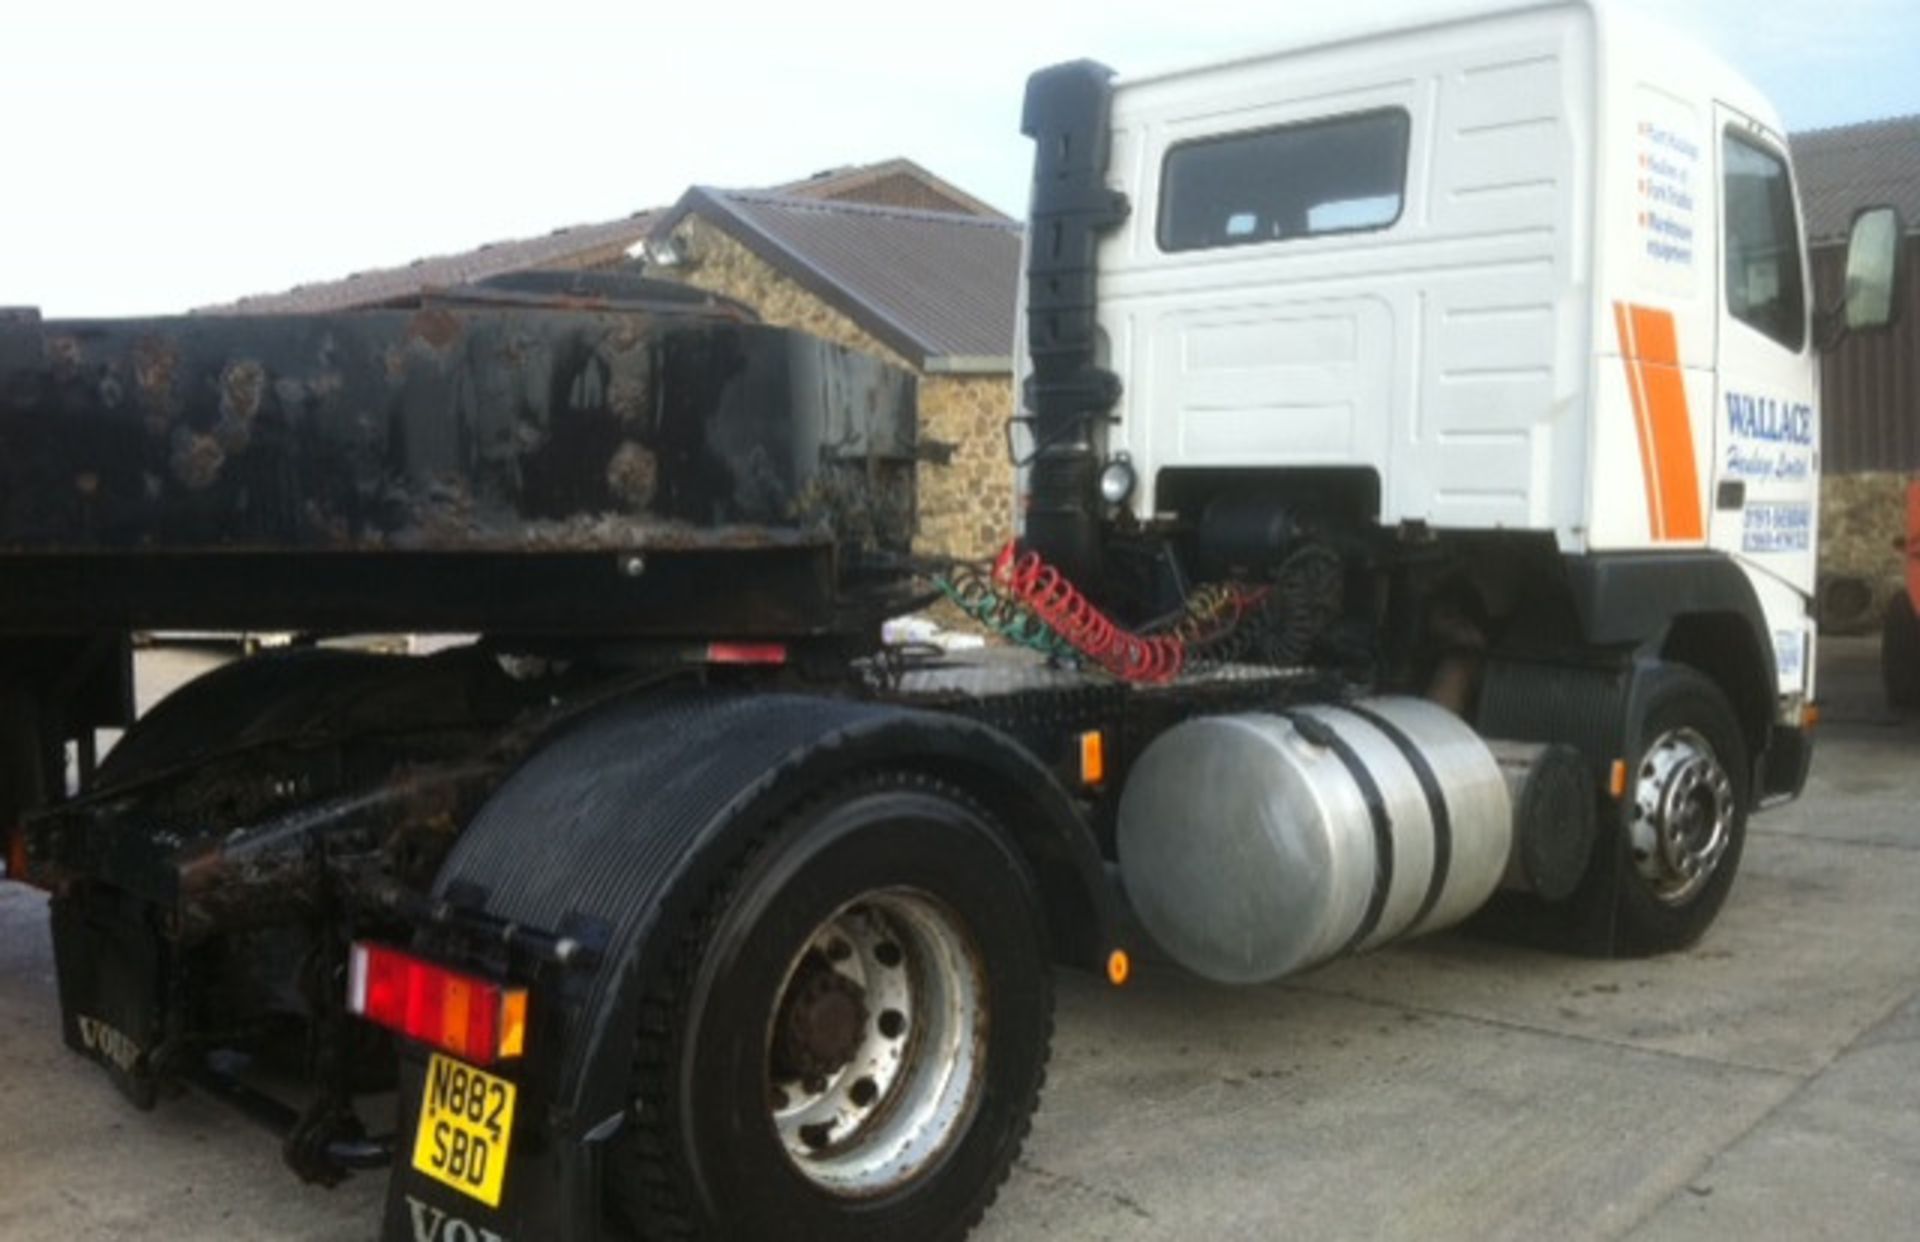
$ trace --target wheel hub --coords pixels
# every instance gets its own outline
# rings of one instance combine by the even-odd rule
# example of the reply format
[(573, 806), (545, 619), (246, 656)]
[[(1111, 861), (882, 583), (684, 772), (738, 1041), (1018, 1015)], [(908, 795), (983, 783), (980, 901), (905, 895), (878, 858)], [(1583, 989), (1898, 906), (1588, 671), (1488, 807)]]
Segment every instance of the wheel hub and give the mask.
[(959, 920), (938, 900), (913, 889), (869, 891), (818, 925), (797, 954), (768, 1020), (767, 1087), (770, 1120), (791, 1163), (802, 1176), (825, 1192), (854, 1198), (884, 1193), (926, 1172), (964, 1129), (984, 1079), (987, 1017), (985, 975), (973, 943)]
[(804, 1079), (815, 1078), (834, 1073), (847, 1065), (858, 1052), (869, 1019), (865, 1005), (865, 992), (859, 983), (833, 969), (822, 955), (814, 954), (805, 959), (794, 982), (789, 985), (786, 1003), (777, 1022), (773, 1064), (777, 1075)]
[(1736, 808), (1732, 783), (1709, 742), (1693, 729), (1677, 729), (1661, 735), (1642, 757), (1636, 780), (1630, 837), (1635, 868), (1657, 899), (1676, 906), (1694, 897), (1709, 882), (1730, 843)]

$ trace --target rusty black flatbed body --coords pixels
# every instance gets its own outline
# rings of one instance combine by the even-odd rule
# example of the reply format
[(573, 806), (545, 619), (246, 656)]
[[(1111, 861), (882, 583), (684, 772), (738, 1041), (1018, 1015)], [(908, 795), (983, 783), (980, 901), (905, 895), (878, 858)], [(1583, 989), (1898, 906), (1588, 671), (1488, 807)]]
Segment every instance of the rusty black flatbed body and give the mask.
[(67, 634), (143, 628), (442, 629), (528, 634), (809, 636), (869, 624), (896, 585), (912, 532), (916, 440), (912, 376), (819, 339), (755, 323), (733, 304), (653, 283), (575, 276), (432, 293), (395, 307), (312, 315), (44, 321), (31, 312), (0, 313), (0, 633)]

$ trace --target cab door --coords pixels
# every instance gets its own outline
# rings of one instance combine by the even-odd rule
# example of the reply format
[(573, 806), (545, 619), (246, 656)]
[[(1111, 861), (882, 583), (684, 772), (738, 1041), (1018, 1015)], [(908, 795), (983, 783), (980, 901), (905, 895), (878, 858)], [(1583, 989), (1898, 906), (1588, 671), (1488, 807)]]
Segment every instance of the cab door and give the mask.
[(1717, 320), (1718, 356), (1710, 544), (1810, 597), (1814, 590), (1817, 537), (1819, 424), (1816, 357), (1809, 316), (1809, 282), (1796, 195), (1784, 138), (1736, 110), (1722, 105), (1716, 108), (1715, 160), (1718, 171), (1721, 266)]

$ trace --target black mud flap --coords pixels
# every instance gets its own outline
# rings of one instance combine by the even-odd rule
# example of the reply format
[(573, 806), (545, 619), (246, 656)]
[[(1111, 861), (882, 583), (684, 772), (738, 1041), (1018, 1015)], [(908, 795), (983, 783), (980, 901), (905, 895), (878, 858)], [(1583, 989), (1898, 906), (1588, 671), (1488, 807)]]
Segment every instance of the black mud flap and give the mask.
[(51, 903), (51, 924), (64, 1040), (71, 1049), (100, 1063), (117, 1087), (139, 1108), (150, 1109), (155, 1103), (157, 1081), (151, 1059), (163, 1032), (162, 1007), (167, 959), (164, 944), (152, 924), (153, 906), (128, 895), (97, 889), (80, 896), (55, 897)]
[(494, 1205), (416, 1167), (416, 1146), (424, 1146), (429, 1157), (452, 1141), (449, 1135), (419, 1132), (429, 1078), (430, 1050), (410, 1045), (401, 1052), (398, 1080), (398, 1118), (392, 1167), (381, 1234), (383, 1242), (531, 1242), (543, 1239), (597, 1238), (601, 1232), (598, 1208), (599, 1162), (602, 1146), (613, 1130), (577, 1137), (556, 1132), (551, 1104), (555, 1064), (539, 1062), (492, 1067), (486, 1072), (514, 1083), (515, 1093), (510, 1142), (504, 1151), (487, 1153), (486, 1160), (506, 1160)]
[(1754, 784), (1765, 800), (1782, 801), (1797, 798), (1803, 793), (1810, 771), (1814, 746), (1814, 735), (1807, 730), (1776, 724), (1770, 727), (1768, 747), (1756, 760), (1757, 773)]
[[(1607, 790), (1613, 760), (1637, 752), (1641, 741), (1631, 724), (1639, 717), (1648, 665), (1644, 661), (1584, 666), (1497, 659), (1489, 662), (1475, 726), (1486, 737), (1572, 745), (1588, 760), (1595, 790)], [(1550, 904), (1523, 893), (1499, 892), (1464, 925), (1471, 933), (1532, 948), (1596, 958), (1614, 957), (1619, 951), (1615, 912), (1623, 876), (1618, 840), (1626, 827), (1624, 803), (1603, 794), (1586, 880), (1576, 900)]]

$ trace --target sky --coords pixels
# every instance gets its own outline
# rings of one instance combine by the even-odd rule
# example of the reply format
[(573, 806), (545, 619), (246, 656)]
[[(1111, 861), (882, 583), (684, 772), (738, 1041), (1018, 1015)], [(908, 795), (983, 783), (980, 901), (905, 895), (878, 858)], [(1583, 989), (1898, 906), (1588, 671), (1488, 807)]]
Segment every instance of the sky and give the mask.
[[(932, 5), (866, 0), (715, 0), (661, 4), (558, 0), (511, 4), (344, 0), (287, 4), (190, 0), (137, 3), (60, 2), (10, 5), (0, 20), (0, 305), (34, 305), (55, 317), (167, 313), (673, 202), (688, 185), (764, 186), (835, 166), (905, 155), (1015, 216), (1024, 209), (1031, 150), (1017, 130), (1024, 77), (1035, 67), (1084, 55), (1131, 74), (1277, 44), (1338, 19), (1343, 6), (1318, 0), (1107, 0), (1103, 3), (978, 0)], [(1793, 131), (1920, 111), (1920, 31), (1907, 0), (1623, 0), (1683, 28), (1717, 50), (1769, 94)], [(1347, 0), (1414, 13), (1441, 0)]]

